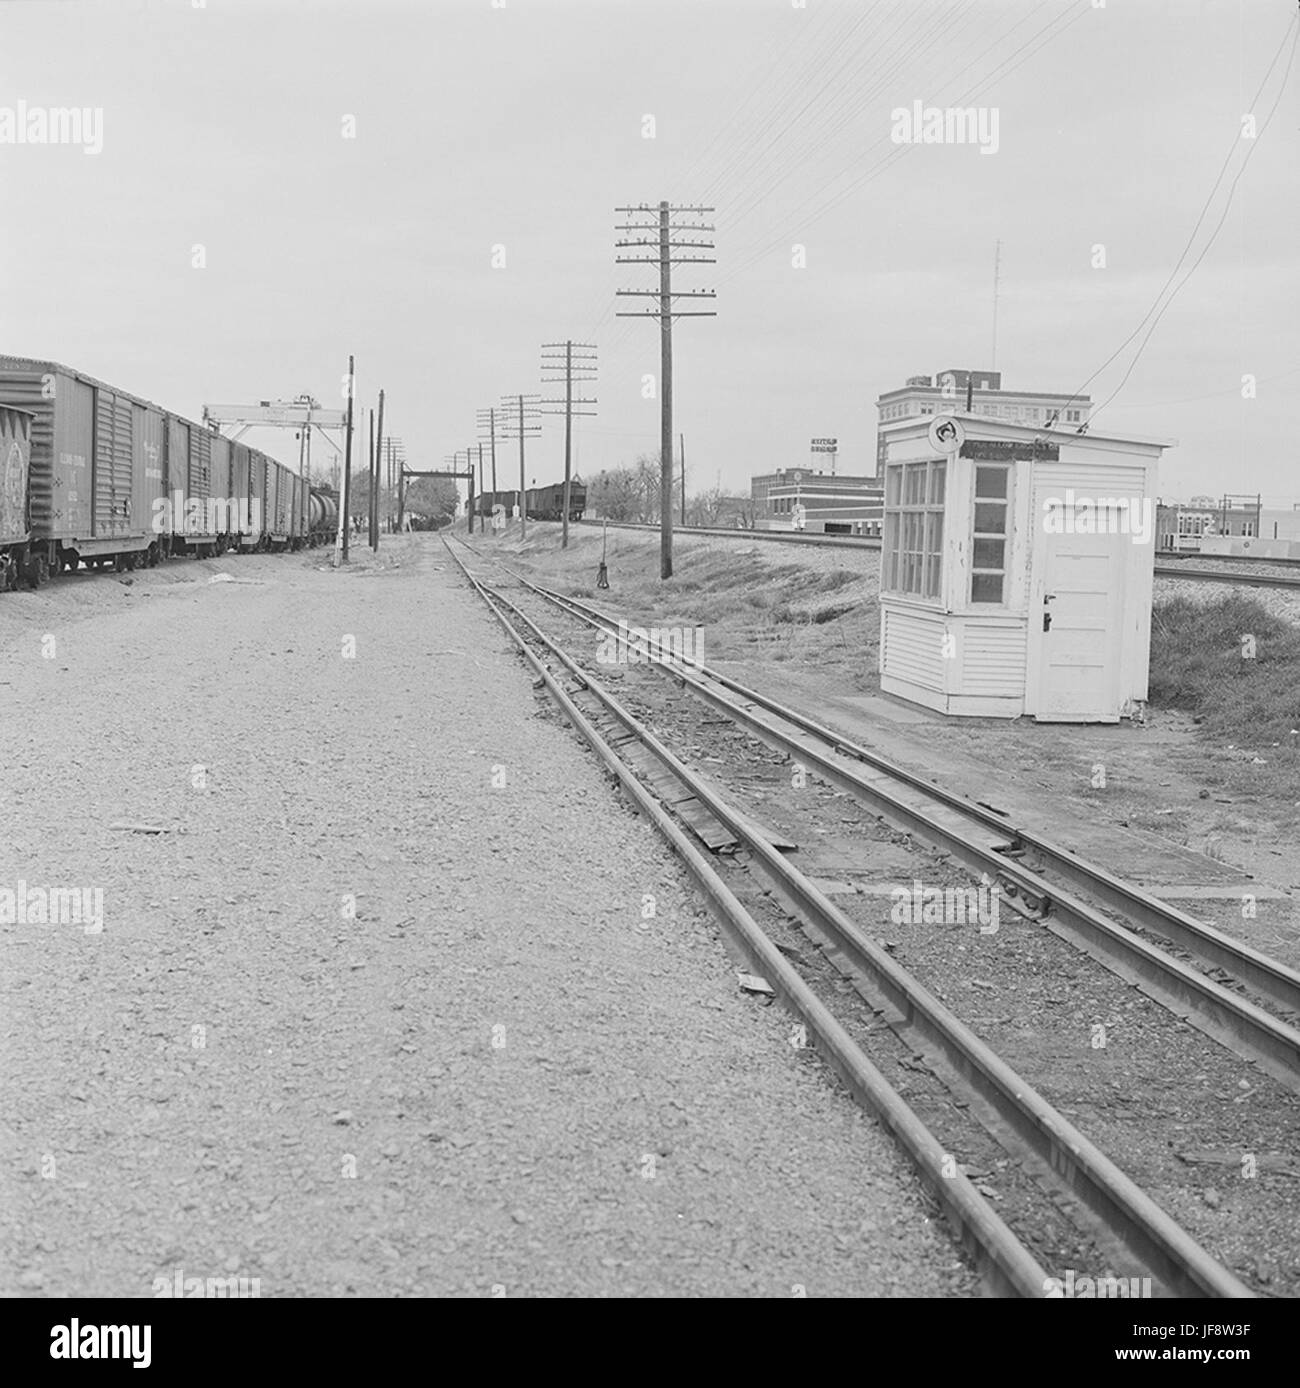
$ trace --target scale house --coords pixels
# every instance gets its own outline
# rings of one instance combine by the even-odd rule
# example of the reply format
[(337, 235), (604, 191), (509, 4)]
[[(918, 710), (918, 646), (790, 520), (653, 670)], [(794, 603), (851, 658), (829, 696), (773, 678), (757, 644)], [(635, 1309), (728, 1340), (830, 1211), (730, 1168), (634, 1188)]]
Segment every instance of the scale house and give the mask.
[(1153, 504), (1159, 455), (1173, 442), (1051, 430), (955, 411), (884, 424), (884, 513), (880, 586), (880, 671), (882, 691), (948, 714), (1088, 723), (1143, 717), (1147, 695), (1154, 554)]

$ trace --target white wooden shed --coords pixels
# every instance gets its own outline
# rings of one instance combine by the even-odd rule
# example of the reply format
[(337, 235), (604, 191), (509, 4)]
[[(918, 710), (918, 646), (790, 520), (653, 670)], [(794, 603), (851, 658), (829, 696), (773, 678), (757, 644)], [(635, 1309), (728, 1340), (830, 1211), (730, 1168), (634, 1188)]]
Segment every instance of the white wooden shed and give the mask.
[(1156, 471), (1161, 452), (1174, 441), (1050, 431), (969, 413), (954, 412), (884, 425), (885, 507), (881, 562), (881, 690), (950, 714), (1078, 722), (1111, 722), (1140, 713), (1147, 696), (1155, 533)]

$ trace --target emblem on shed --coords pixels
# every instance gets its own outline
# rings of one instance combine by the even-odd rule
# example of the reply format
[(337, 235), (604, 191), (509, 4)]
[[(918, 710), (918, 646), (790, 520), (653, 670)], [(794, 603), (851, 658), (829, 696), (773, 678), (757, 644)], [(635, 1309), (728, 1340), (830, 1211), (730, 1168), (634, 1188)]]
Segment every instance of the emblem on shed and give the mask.
[(950, 415), (938, 415), (933, 418), (929, 426), (929, 441), (935, 451), (946, 454), (956, 454), (965, 440), (964, 426), (957, 419)]

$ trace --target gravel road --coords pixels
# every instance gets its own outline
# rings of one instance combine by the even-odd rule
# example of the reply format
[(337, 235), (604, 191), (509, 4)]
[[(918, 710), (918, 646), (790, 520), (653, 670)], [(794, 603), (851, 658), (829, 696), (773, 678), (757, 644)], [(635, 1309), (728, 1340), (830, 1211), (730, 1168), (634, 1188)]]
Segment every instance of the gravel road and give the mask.
[[(531, 688), (527, 671), (431, 537), (405, 537), (374, 564), (328, 573), (318, 554), (174, 564), (122, 584), (109, 575), (0, 602), (5, 795), (0, 800), (0, 892), (28, 886), (27, 920), (0, 913), (3, 965), (3, 1294), (149, 1296), (188, 1278), (240, 1278), (259, 1295), (965, 1295), (973, 1280), (893, 1143), (845, 1097), (811, 1053), (792, 1048), (788, 1018), (741, 992), (715, 927), (653, 829), (621, 806), (593, 759)], [(29, 892), (59, 886), (102, 890), (102, 921), (42, 922)]]

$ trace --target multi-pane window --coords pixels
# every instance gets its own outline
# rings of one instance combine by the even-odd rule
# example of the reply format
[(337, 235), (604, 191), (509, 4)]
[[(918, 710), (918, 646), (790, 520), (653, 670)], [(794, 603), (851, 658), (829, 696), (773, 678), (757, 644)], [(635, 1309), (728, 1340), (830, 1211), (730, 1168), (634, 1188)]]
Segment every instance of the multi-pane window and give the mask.
[(885, 590), (930, 599), (939, 599), (942, 568), (943, 529), (946, 463), (937, 460), (887, 465), (886, 472), (882, 581)]
[(1005, 464), (980, 464), (976, 466), (972, 554), (971, 604), (998, 604), (1003, 603), (1007, 556), (1010, 466)]

